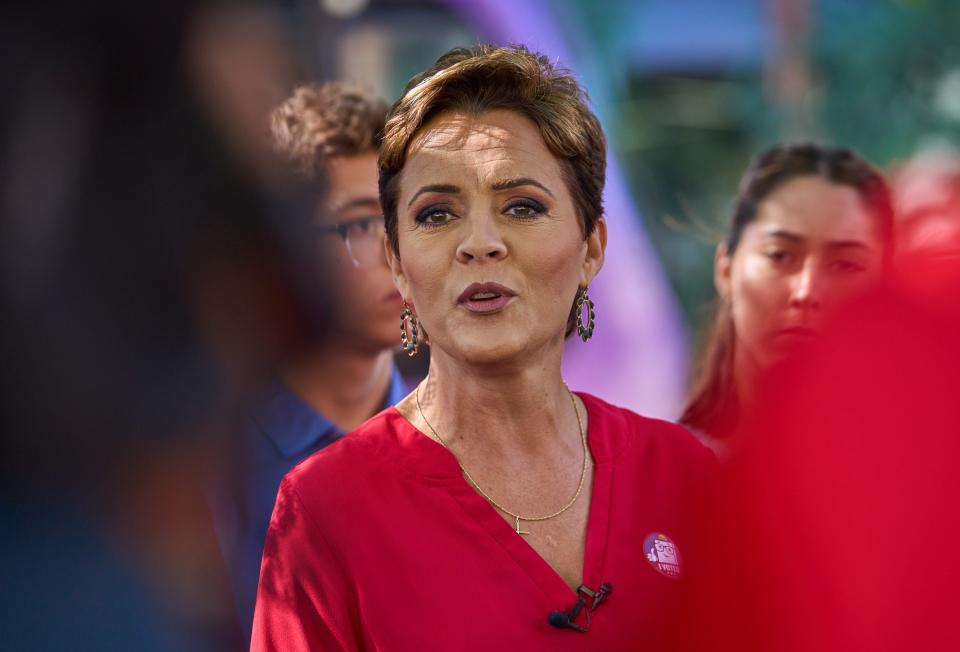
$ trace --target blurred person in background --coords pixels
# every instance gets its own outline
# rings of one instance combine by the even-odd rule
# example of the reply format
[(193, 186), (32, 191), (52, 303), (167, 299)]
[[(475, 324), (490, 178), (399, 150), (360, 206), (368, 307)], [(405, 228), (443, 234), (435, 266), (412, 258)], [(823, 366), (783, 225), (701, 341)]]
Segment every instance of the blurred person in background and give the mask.
[(377, 149), (381, 140), (387, 106), (360, 87), (338, 82), (301, 86), (271, 114), (273, 148), (308, 181), (326, 189), (311, 214), (314, 223), (309, 245), (316, 249), (317, 262), (330, 310), (323, 340), (286, 362), (257, 402), (237, 443), (239, 462), (230, 481), (212, 501), (222, 549), (227, 561), (245, 635), (249, 638), (264, 540), (281, 478), (297, 463), (403, 397), (408, 392), (393, 363), (402, 304), (383, 252), (384, 226), (378, 191)]
[(925, 301), (931, 307), (942, 306), (944, 301), (952, 301), (945, 294), (945, 290), (957, 285), (953, 275), (958, 272), (960, 257), (960, 152), (945, 149), (920, 152), (893, 173), (893, 186), (897, 204), (895, 278), (904, 290)]
[(295, 78), (292, 52), (270, 11), (249, 2), (240, 7), (198, 2), (147, 5), (108, 2), (81, 7), (71, 3), (13, 3), (3, 9), (0, 70), (5, 96), (0, 123), (0, 342), (0, 551), (3, 557), (0, 627), (4, 648), (19, 650), (232, 650), (241, 647), (227, 576), (207, 507), (204, 483), (210, 466), (230, 455), (237, 417), (266, 370), (307, 340), (324, 336), (324, 287), (304, 271), (316, 263), (317, 251), (306, 252), (307, 210), (316, 197), (272, 159), (261, 125)]
[(522, 47), (454, 48), (410, 82), (390, 113), (380, 157), (380, 186), (387, 231), (386, 252), (405, 304), (404, 348), (413, 353), (429, 338), (430, 374), (407, 398), (292, 470), (283, 480), (265, 546), (252, 643), (253, 650), (489, 650), (499, 648), (534, 650), (631, 649), (670, 604), (683, 571), (684, 505), (711, 465), (711, 455), (690, 434), (675, 425), (646, 418), (567, 388), (560, 371), (565, 338), (574, 333), (585, 341), (593, 334), (595, 313), (586, 288), (602, 267), (607, 236), (601, 201), (605, 177), (606, 137), (571, 74)]
[(699, 433), (718, 453), (726, 453), (741, 422), (755, 406), (759, 378), (793, 352), (821, 336), (826, 321), (841, 305), (879, 284), (885, 275), (892, 252), (893, 213), (887, 184), (876, 170), (849, 149), (813, 144), (776, 145), (756, 155), (742, 178), (728, 234), (716, 250), (714, 278), (720, 302), (692, 392), (679, 422)]

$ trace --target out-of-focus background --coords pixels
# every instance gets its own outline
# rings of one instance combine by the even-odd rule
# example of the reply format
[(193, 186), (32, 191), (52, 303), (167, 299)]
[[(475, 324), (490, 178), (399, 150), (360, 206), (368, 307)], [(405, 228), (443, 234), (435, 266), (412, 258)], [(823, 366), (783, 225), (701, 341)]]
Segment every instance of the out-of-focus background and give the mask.
[[(607, 265), (590, 291), (597, 304), (597, 335), (588, 345), (572, 339), (564, 364), (570, 385), (655, 417), (675, 418), (682, 405), (697, 344), (711, 313), (713, 252), (748, 158), (765, 145), (784, 139), (815, 139), (849, 146), (918, 191), (909, 209), (928, 211), (938, 173), (957, 182), (960, 123), (960, 4), (952, 0), (292, 0), (247, 2), (94, 3), (7, 3), (0, 24), (0, 357), (0, 550), (4, 559), (1, 640), (12, 649), (240, 649), (227, 583), (208, 517), (203, 482), (208, 466), (230, 458), (231, 438), (250, 398), (279, 362), (322, 335), (329, 309), (305, 231), (315, 193), (274, 163), (265, 144), (266, 114), (300, 82), (333, 79), (360, 81), (393, 102), (406, 80), (454, 45), (522, 43), (575, 71), (587, 89), (610, 141), (606, 204), (611, 233)], [(401, 368), (412, 381), (425, 371), (426, 355)], [(943, 239), (925, 223), (908, 231), (919, 240)]]
[[(568, 364), (571, 381), (638, 410), (669, 418), (676, 416), (699, 340), (712, 312), (712, 252), (731, 210), (737, 182), (750, 156), (764, 146), (784, 139), (812, 139), (851, 146), (879, 167), (892, 171), (919, 151), (960, 147), (960, 5), (948, 0), (510, 0), (412, 2), (398, 0), (325, 0), (301, 3), (290, 19), (300, 25), (304, 59), (313, 76), (362, 80), (392, 101), (409, 78), (450, 47), (480, 42), (525, 43), (574, 70), (586, 86), (609, 137), (611, 160), (607, 205), (612, 229), (609, 264), (598, 280), (598, 336), (586, 348), (572, 344)], [(616, 345), (623, 373), (610, 368), (608, 354)]]

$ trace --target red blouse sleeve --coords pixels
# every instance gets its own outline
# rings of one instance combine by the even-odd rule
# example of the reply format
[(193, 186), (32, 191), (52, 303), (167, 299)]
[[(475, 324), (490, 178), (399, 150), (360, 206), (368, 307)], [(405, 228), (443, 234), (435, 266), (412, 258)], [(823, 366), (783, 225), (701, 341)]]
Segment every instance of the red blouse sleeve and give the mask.
[(348, 582), (324, 538), (321, 528), (312, 520), (294, 486), (285, 478), (280, 488), (268, 532), (262, 560), (250, 651), (306, 652), (315, 650), (352, 652), (359, 649), (356, 602)]

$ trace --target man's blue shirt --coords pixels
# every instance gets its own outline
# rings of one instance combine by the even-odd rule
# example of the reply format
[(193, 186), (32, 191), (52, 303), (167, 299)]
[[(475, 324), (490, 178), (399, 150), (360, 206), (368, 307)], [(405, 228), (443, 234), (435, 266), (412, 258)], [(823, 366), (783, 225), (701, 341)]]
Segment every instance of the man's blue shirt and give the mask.
[[(233, 481), (222, 478), (211, 487), (211, 500), (214, 522), (229, 574), (243, 631), (248, 641), (250, 636), (263, 547), (270, 519), (281, 480), (292, 468), (311, 454), (345, 435), (328, 420), (313, 409), (280, 381), (275, 381), (269, 387), (264, 396), (247, 420), (239, 445), (240, 467), (230, 475)], [(407, 389), (399, 373), (394, 368), (383, 408), (392, 406), (406, 395)]]

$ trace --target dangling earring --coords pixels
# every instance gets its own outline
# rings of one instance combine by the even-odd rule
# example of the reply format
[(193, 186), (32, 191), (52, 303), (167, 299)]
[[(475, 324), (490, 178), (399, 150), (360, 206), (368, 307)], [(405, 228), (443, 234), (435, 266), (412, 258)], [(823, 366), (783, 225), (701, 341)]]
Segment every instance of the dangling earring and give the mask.
[[(587, 287), (581, 287), (578, 291), (575, 304), (576, 316), (576, 328), (579, 335), (584, 342), (590, 339), (594, 333), (595, 320), (594, 303), (589, 297), (587, 291)], [(583, 321), (583, 310), (586, 303), (588, 315), (588, 323), (585, 328)]]
[(401, 350), (405, 352), (410, 357), (417, 355), (419, 348), (418, 321), (408, 304), (404, 301), (404, 309), (401, 314)]

